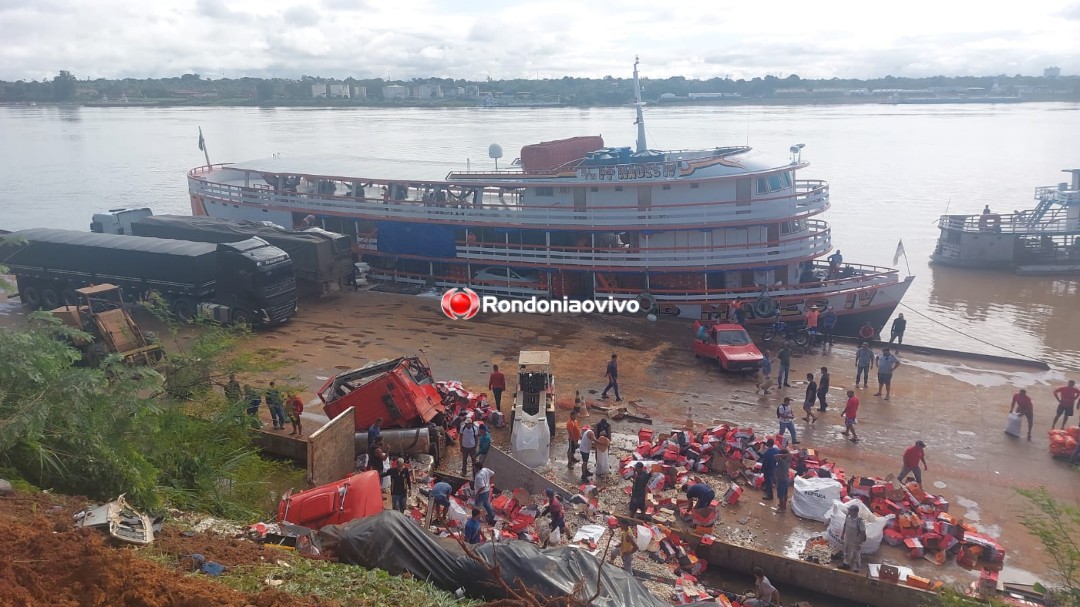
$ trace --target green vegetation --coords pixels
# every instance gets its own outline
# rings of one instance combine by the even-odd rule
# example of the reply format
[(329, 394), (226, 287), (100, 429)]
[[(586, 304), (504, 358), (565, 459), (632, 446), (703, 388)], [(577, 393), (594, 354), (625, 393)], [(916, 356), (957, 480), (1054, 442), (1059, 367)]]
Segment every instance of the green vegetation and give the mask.
[(27, 330), (0, 330), (0, 466), (36, 487), (103, 500), (125, 493), (133, 504), (150, 509), (165, 505), (239, 519), (253, 519), (272, 508), (270, 479), (292, 480), (290, 465), (261, 458), (251, 443), (252, 423), (241, 403), (228, 403), (214, 387), (232, 373), (249, 373), (277, 369), (282, 364), (266, 353), (245, 353), (237, 348), (247, 331), (202, 323), (194, 337), (181, 339), (178, 327), (170, 325), (172, 345), (162, 365), (169, 379), (150, 367), (129, 367), (113, 355), (98, 369), (80, 366), (80, 354), (66, 338), (83, 334), (67, 327), (49, 313), (33, 313)]
[[(633, 99), (632, 77), (518, 79), (475, 81), (447, 78), (416, 78), (409, 81), (360, 78), (331, 79), (305, 75), (298, 79), (276, 78), (238, 78), (204, 79), (198, 74), (185, 74), (179, 77), (152, 79), (138, 78), (79, 80), (66, 70), (50, 80), (0, 82), (0, 102), (65, 102), (188, 105), (291, 105), (320, 106), (475, 105), (479, 103), (478, 93), (525, 100), (560, 99), (561, 104), (576, 106), (622, 106)], [(782, 78), (770, 75), (748, 79), (714, 78), (699, 80), (679, 76), (662, 79), (644, 77), (642, 81), (644, 99), (652, 103), (663, 95), (672, 95), (684, 101), (690, 93), (726, 94), (729, 102), (744, 103), (748, 100), (776, 98), (778, 91), (800, 91), (797, 96), (836, 99), (851, 91), (924, 90), (933, 87), (992, 89), (996, 86), (1004, 93), (1024, 91), (1041, 99), (1080, 99), (1080, 77), (1068, 76), (1053, 79), (1040, 76), (1009, 75), (912, 78), (888, 76), (872, 79), (805, 79), (793, 74)], [(329, 82), (367, 88), (366, 99), (314, 98), (311, 85)], [(446, 96), (435, 95), (431, 86), (421, 95), (434, 95), (426, 99), (384, 100), (382, 90), (387, 85), (411, 86), (416, 84), (438, 85)], [(457, 89), (465, 90), (474, 87), (470, 96), (457, 96)], [(699, 103), (718, 103), (717, 99), (706, 99)], [(872, 101), (873, 97), (862, 97), (862, 101)], [(858, 102), (860, 96), (848, 98)]]
[(410, 607), (472, 607), (481, 603), (473, 600), (457, 600), (449, 593), (436, 589), (428, 583), (408, 577), (394, 576), (382, 570), (370, 570), (355, 566), (308, 559), (294, 559), (287, 565), (278, 564), (234, 569), (221, 578), (222, 583), (241, 591), (252, 593), (268, 588), (268, 582), (277, 584), (276, 589), (301, 597), (313, 595), (320, 598), (338, 600), (344, 605), (359, 607), (380, 607), (388, 605), (406, 605)]
[(1020, 494), (1026, 497), (1031, 503), (1033, 511), (1021, 516), (1021, 522), (1033, 536), (1039, 539), (1054, 562), (1051, 570), (1061, 585), (1052, 593), (1054, 604), (1063, 607), (1080, 607), (1080, 542), (1080, 508), (1059, 502), (1050, 495), (1045, 487), (1034, 490), (1018, 490)]

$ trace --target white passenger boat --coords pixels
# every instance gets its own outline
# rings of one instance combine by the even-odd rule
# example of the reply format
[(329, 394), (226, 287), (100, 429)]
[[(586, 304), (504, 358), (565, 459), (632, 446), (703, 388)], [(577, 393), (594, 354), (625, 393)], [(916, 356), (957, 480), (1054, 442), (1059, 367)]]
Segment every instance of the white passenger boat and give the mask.
[(598, 135), (527, 145), (508, 170), (422, 173), (429, 163), (414, 164), (396, 174), (373, 174), (362, 170), (370, 161), (345, 158), (275, 158), (195, 168), (187, 174), (193, 214), (270, 221), (286, 226), (313, 225), (355, 236), (357, 253), (372, 266), (369, 278), (445, 288), (468, 286), (480, 292), (511, 296), (637, 299), (660, 316), (723, 320), (735, 317), (730, 304), (737, 299), (747, 302), (746, 323), (770, 323), (776, 311), (794, 317), (812, 305), (831, 305), (839, 315), (838, 333), (855, 333), (867, 320), (880, 330), (897, 306), (914, 277), (901, 278), (896, 269), (845, 262), (831, 269), (825, 258), (833, 250), (829, 224), (817, 217), (831, 205), (826, 181), (796, 178), (805, 167), (801, 144), (791, 146), (788, 158), (771, 158), (743, 145), (700, 150), (658, 151), (647, 148), (637, 67), (635, 62), (637, 146), (608, 148)]

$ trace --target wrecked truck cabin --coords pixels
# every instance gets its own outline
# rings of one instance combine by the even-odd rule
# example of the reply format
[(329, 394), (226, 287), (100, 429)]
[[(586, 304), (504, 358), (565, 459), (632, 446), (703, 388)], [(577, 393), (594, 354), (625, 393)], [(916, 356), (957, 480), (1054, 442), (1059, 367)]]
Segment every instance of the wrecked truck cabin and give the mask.
[(412, 428), (430, 424), (441, 424), (445, 411), (440, 394), (435, 384), (430, 368), (416, 356), (374, 361), (362, 367), (341, 373), (327, 381), (317, 393), (324, 404), (324, 410), (330, 418), (335, 417), (350, 406), (356, 408), (355, 425), (357, 431), (367, 430), (377, 419), (382, 418), (384, 428)]

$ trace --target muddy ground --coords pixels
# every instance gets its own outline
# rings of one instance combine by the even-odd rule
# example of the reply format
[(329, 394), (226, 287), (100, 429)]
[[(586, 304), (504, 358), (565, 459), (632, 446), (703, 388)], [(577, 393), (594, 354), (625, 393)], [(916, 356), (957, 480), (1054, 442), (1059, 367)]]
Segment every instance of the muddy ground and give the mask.
[[(727, 422), (775, 432), (775, 407), (785, 394), (800, 402), (804, 386), (798, 379), (827, 365), (833, 377), (829, 411), (813, 428), (797, 421), (801, 442), (854, 474), (883, 476), (899, 472), (902, 451), (919, 439), (926, 441), (929, 471), (923, 473), (927, 491), (944, 495), (952, 504), (951, 512), (977, 524), (1007, 547), (1007, 577), (1024, 581), (1027, 571), (1044, 572), (1051, 560), (1020, 524), (1027, 503), (1014, 489), (1044, 486), (1057, 498), (1074, 505), (1080, 497), (1075, 470), (1049, 457), (1047, 432), (1054, 412), (1051, 390), (1064, 381), (1064, 374), (970, 360), (960, 356), (910, 356), (902, 350), (890, 402), (874, 396), (875, 386), (856, 390), (861, 401), (858, 445), (844, 439), (838, 413), (854, 375), (854, 346), (841, 343), (826, 351), (795, 355), (792, 366), (792, 387), (766, 395), (755, 394), (751, 378), (720, 373), (714, 364), (695, 360), (689, 348), (691, 331), (687, 322), (587, 316), (491, 315), (455, 322), (443, 317), (436, 298), (363, 291), (303, 304), (298, 317), (285, 326), (252, 336), (250, 348), (275, 350), (292, 361), (289, 369), (308, 390), (305, 431), (310, 434), (325, 418), (316, 406), (315, 391), (334, 373), (380, 359), (424, 352), (437, 379), (455, 379), (483, 392), (492, 363), (512, 371), (520, 349), (551, 350), (560, 399), (578, 392), (594, 400), (605, 384), (604, 367), (612, 352), (619, 353), (621, 393), (632, 412), (652, 417), (657, 428), (684, 427), (689, 409), (696, 428)], [(807, 537), (822, 531), (823, 525), (775, 512), (772, 504), (760, 501), (761, 492), (747, 490), (738, 506), (723, 512), (720, 527), (743, 527), (759, 548), (794, 556)], [(1012, 393), (1025, 386), (1035, 401), (1035, 428), (1032, 441), (1012, 439), (1002, 432)], [(937, 567), (925, 561), (908, 561), (897, 548), (882, 547), (883, 560), (912, 567), (937, 579), (967, 581), (972, 575), (953, 564)], [(555, 445), (553, 471), (568, 488), (579, 483), (578, 475), (565, 471), (565, 449)], [(0, 307), (0, 324), (19, 324), (22, 312), (10, 304)], [(615, 432), (636, 436), (638, 424), (615, 422)], [(563, 427), (565, 413), (561, 411), (558, 426)]]

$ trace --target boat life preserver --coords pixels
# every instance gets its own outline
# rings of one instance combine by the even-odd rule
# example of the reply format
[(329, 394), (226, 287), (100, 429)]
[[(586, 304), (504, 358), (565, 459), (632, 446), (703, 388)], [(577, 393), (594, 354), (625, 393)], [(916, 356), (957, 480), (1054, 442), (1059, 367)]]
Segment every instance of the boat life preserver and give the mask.
[(1001, 216), (998, 214), (984, 214), (979, 217), (979, 231), (1000, 231)]
[(762, 296), (757, 299), (753, 305), (753, 309), (756, 316), (760, 318), (768, 318), (775, 314), (778, 305), (773, 298), (766, 296)]
[(647, 292), (643, 292), (636, 298), (640, 307), (640, 311), (647, 314), (655, 311), (657, 306), (656, 301), (654, 296)]

